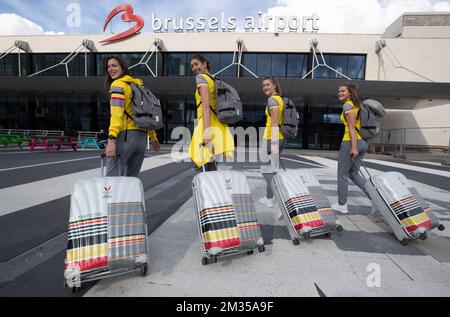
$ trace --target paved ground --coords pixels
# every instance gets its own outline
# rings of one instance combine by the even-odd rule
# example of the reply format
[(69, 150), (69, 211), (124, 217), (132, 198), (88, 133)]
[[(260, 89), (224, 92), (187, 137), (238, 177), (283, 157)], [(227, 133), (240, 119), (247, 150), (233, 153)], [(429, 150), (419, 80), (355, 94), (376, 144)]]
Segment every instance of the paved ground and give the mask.
[[(135, 274), (108, 279), (87, 285), (82, 292), (75, 295), (63, 287), (63, 274), (70, 189), (75, 180), (98, 175), (98, 151), (65, 151), (54, 153), (37, 152), (32, 154), (15, 150), (0, 150), (0, 296), (266, 296), (450, 296), (450, 167), (424, 162), (402, 161), (370, 154), (366, 160), (371, 173), (396, 169), (405, 174), (424, 197), (447, 228), (444, 232), (433, 231), (426, 241), (416, 241), (405, 247), (400, 245), (379, 215), (369, 216), (370, 202), (355, 185), (350, 186), (350, 214), (337, 215), (346, 231), (333, 234), (331, 238), (316, 238), (294, 246), (290, 240), (284, 221), (277, 218), (278, 210), (257, 203), (256, 207), (267, 252), (230, 257), (212, 265), (201, 266), (200, 244), (190, 184), (195, 172), (190, 163), (174, 163), (166, 146), (163, 152), (146, 159), (141, 176), (146, 193), (149, 223), (150, 269), (148, 276), (143, 278)], [(321, 183), (331, 203), (336, 203), (336, 152), (287, 150), (282, 161), (287, 168), (310, 168)], [(248, 179), (255, 202), (265, 194), (265, 183), (259, 171), (259, 164), (249, 163), (222, 164), (221, 169), (243, 170)]]

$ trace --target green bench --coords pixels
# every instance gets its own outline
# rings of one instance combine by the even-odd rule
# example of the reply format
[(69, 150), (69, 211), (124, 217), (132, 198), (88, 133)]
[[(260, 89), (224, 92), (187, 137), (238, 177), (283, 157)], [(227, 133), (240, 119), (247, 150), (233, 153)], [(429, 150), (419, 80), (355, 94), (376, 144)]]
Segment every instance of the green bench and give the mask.
[(9, 146), (11, 144), (17, 144), (22, 150), (22, 143), (26, 142), (27, 144), (30, 140), (30, 138), (29, 137), (24, 135), (4, 134), (0, 134), (0, 143), (2, 143), (5, 147), (5, 148)]

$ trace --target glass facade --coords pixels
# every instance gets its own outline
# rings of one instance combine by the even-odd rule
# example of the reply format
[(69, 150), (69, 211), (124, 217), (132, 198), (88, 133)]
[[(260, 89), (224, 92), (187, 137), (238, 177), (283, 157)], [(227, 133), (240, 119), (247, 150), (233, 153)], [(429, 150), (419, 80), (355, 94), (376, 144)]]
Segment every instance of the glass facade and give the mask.
[[(136, 65), (131, 70), (131, 74), (137, 76), (152, 76), (148, 67), (154, 71), (158, 68), (158, 75), (169, 76), (192, 76), (190, 65), (190, 59), (196, 52), (184, 53), (154, 53), (146, 65), (137, 65), (144, 56), (145, 52), (122, 53), (81, 53), (74, 57), (67, 65), (67, 70), (65, 65), (59, 63), (68, 60), (69, 53), (47, 54), (35, 53), (21, 54), (21, 61), (22, 77), (45, 70), (39, 76), (67, 76), (68, 70), (69, 76), (85, 76), (85, 67), (87, 67), (87, 76), (105, 76), (105, 61), (108, 56), (117, 55), (122, 57), (127, 63), (129, 67)], [(308, 67), (312, 62), (312, 56), (308, 53), (243, 53), (242, 61), (245, 67), (253, 73), (260, 77), (269, 76), (292, 78), (302, 78), (308, 71)], [(327, 64), (341, 73), (353, 79), (363, 80), (365, 76), (366, 56), (351, 54), (324, 54), (324, 58)], [(202, 53), (200, 53), (211, 61), (212, 67), (211, 73), (220, 72), (220, 77), (238, 77), (238, 66), (233, 64), (233, 53)], [(10, 54), (0, 60), (0, 76), (18, 76), (19, 70), (18, 54)], [(314, 72), (314, 78), (321, 79), (340, 79), (344, 77), (320, 65)], [(239, 66), (239, 76), (244, 77), (253, 77), (252, 73)], [(161, 65), (156, 65), (156, 58), (157, 54), (163, 55)]]
[[(163, 53), (163, 60), (164, 76), (192, 76), (192, 73), (190, 63), (190, 59), (197, 53), (194, 52), (190, 53)], [(233, 53), (200, 53), (210, 61), (212, 66), (211, 73), (215, 74), (220, 71), (220, 77), (237, 77), (237, 66), (235, 65), (228, 67), (229, 65), (233, 63)]]
[(67, 76), (67, 72), (71, 76), (85, 76), (87, 66), (87, 75), (93, 74), (94, 64), (94, 55), (81, 53), (77, 55), (67, 64), (61, 64), (69, 60), (68, 54), (31, 54), (30, 59), (31, 64), (30, 71), (30, 75), (39, 72), (38, 76)]
[[(275, 53), (271, 54), (251, 53), (243, 53), (243, 64), (253, 73), (260, 77), (269, 76), (297, 78), (304, 76), (307, 72), (308, 58), (308, 54), (289, 54)], [(243, 77), (254, 77), (251, 73), (244, 69), (240, 72)]]
[[(333, 54), (323, 54), (326, 64), (346, 76), (352, 79), (358, 80), (362, 80), (365, 78), (365, 74), (366, 56), (364, 55)], [(343, 79), (346, 78), (333, 71), (323, 66), (319, 66), (314, 72), (314, 78), (319, 79)], [(321, 58), (319, 58), (319, 62), (322, 62)]]
[(339, 149), (341, 141), (343, 137), (344, 131), (343, 125), (340, 120), (340, 116), (342, 111), (342, 106), (336, 97), (326, 98), (328, 97), (316, 97), (308, 99), (309, 107), (306, 108), (304, 114), (305, 118), (304, 123), (304, 141), (309, 149), (317, 149), (332, 150)]
[[(51, 94), (43, 92), (22, 92), (18, 93), (0, 92), (0, 128), (64, 130), (68, 135), (76, 135), (76, 130), (95, 131), (108, 128), (110, 114), (108, 97), (102, 91), (78, 94), (74, 92)], [(296, 138), (288, 140), (288, 147), (316, 149), (338, 149), (341, 141), (344, 130), (340, 120), (341, 106), (336, 98), (323, 97), (319, 98), (308, 96), (308, 92), (302, 92), (297, 96), (290, 96), (295, 103), (300, 116), (300, 128)], [(274, 76), (282, 78), (303, 78), (311, 68), (313, 56), (309, 53), (244, 53), (242, 61), (246, 68), (258, 76)], [(172, 131), (177, 127), (187, 127), (193, 132), (196, 115), (194, 95), (177, 95), (172, 92), (163, 93), (159, 95), (163, 108), (165, 127), (158, 131), (159, 139), (166, 144), (178, 142), (179, 136), (172, 137)], [(88, 76), (105, 76), (105, 61), (108, 56), (119, 55), (131, 66), (140, 62), (146, 52), (131, 52), (129, 53), (93, 53), (77, 55), (68, 65), (69, 76), (84, 76), (86, 63)], [(188, 77), (192, 76), (190, 61), (195, 52), (154, 53), (147, 64), (153, 70), (158, 69), (158, 76), (179, 76)], [(327, 64), (350, 78), (362, 80), (365, 78), (366, 56), (353, 54), (323, 54)], [(220, 77), (254, 77), (249, 71), (236, 65), (228, 66), (233, 63), (233, 52), (202, 52), (212, 63), (211, 73), (220, 72)], [(265, 115), (266, 100), (243, 95), (242, 99), (244, 111), (244, 120), (238, 124), (245, 129), (249, 127), (264, 128), (266, 120)], [(26, 76), (55, 65), (66, 59), (69, 54), (44, 54), (30, 53), (21, 55), (21, 63), (22, 76)], [(18, 76), (19, 63), (17, 54), (11, 54), (0, 60), (0, 76)], [(342, 79), (340, 75), (324, 67), (320, 67), (314, 71), (314, 79)], [(66, 69), (63, 64), (39, 74), (43, 76), (66, 76)], [(139, 65), (130, 69), (133, 76), (153, 76), (146, 65)]]
[[(19, 76), (19, 54), (10, 54), (1, 59), (0, 60), (0, 76)], [(25, 76), (29, 75), (29, 70), (30, 54), (20, 54), (20, 58), (21, 76)]]
[(0, 94), (0, 129), (18, 129), (32, 125), (30, 124), (31, 117), (23, 114), (29, 113), (29, 110), (27, 102), (27, 95), (23, 93), (19, 94)]
[[(11, 94), (0, 94), (0, 128), (21, 129), (36, 129), (63, 130), (68, 135), (76, 135), (76, 131), (96, 131), (108, 129), (110, 113), (108, 97), (104, 94), (45, 94)], [(343, 127), (340, 121), (341, 106), (336, 98), (315, 98), (298, 96), (293, 99), (300, 117), (300, 125), (297, 137), (288, 140), (288, 147), (316, 149), (338, 149), (344, 132)], [(178, 127), (186, 127), (193, 132), (196, 115), (196, 110), (193, 95), (183, 96), (163, 95), (160, 100), (164, 110), (164, 128), (158, 131), (158, 138), (165, 143), (174, 143), (179, 141), (178, 135), (172, 138), (172, 131)], [(259, 128), (265, 127), (266, 121), (265, 110), (266, 102), (263, 98), (259, 100), (243, 100), (244, 118), (237, 126), (245, 128), (255, 127), (259, 134)]]

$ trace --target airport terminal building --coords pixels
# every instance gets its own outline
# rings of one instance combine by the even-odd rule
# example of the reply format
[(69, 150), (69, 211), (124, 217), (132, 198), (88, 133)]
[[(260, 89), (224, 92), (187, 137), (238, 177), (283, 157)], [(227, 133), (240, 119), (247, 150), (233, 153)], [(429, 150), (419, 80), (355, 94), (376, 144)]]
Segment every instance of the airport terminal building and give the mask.
[(193, 129), (196, 111), (194, 95), (195, 81), (190, 69), (190, 57), (197, 53), (203, 54), (212, 61), (212, 72), (234, 86), (240, 94), (244, 109), (244, 120), (238, 125), (247, 128), (264, 126), (266, 100), (261, 88), (261, 77), (272, 75), (280, 79), (284, 95), (294, 100), (301, 118), (301, 126), (297, 138), (289, 140), (289, 146), (297, 148), (333, 150), (339, 148), (344, 130), (339, 118), (342, 108), (336, 96), (338, 83), (351, 80), (358, 84), (361, 96), (379, 99), (389, 111), (382, 124), (385, 130), (409, 129), (407, 143), (422, 146), (447, 147), (450, 131), (450, 13), (405, 13), (380, 35), (252, 32), (245, 33), (225, 32), (143, 33), (105, 46), (101, 42), (110, 34), (46, 36), (0, 36), (0, 128), (64, 130), (67, 135), (76, 135), (76, 131), (96, 131), (109, 128), (109, 99), (104, 87), (105, 75), (105, 57), (118, 54), (128, 62), (133, 76), (140, 77), (160, 100), (163, 107), (165, 128), (157, 132), (161, 143), (175, 143), (171, 132), (176, 127), (183, 126)]

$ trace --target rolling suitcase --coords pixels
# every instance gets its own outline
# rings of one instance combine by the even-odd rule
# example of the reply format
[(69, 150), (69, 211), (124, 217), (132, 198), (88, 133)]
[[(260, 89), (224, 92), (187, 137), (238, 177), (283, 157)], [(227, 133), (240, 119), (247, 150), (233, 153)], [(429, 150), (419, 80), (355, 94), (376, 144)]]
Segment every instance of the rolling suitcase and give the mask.
[(146, 275), (148, 266), (147, 225), (143, 187), (140, 179), (133, 177), (104, 177), (104, 155), (102, 155), (101, 167), (102, 177), (77, 181), (73, 186), (71, 196), (70, 218), (68, 228), (68, 243), (65, 264), (65, 281), (66, 287), (72, 287), (74, 291), (78, 290), (82, 283), (119, 275), (133, 271), (140, 271), (142, 277)]
[(246, 177), (242, 173), (231, 171), (215, 171), (205, 172), (203, 166), (203, 172), (195, 176), (192, 183), (194, 203), (196, 208), (195, 212), (198, 220), (198, 225), (201, 244), (202, 264), (216, 263), (219, 258), (246, 252), (251, 255), (256, 248), (260, 252), (264, 252), (265, 248), (256, 214), (254, 203)]
[(402, 245), (406, 246), (409, 240), (413, 240), (419, 238), (423, 240), (427, 239), (427, 232), (437, 227), (442, 232), (445, 228), (431, 210), (429, 206), (416, 190), (408, 181), (404, 175), (398, 172), (391, 172), (383, 173), (373, 176), (369, 172), (361, 159), (360, 161), (370, 178), (366, 182), (365, 186), (373, 202), (377, 207), (386, 223), (390, 226), (396, 237)]
[(335, 231), (342, 232), (343, 229), (333, 211), (327, 198), (315, 176), (308, 169), (296, 169), (294, 170), (278, 170), (272, 181), (275, 197), (288, 227), (289, 233), (294, 245), (299, 245), (300, 238), (307, 239), (313, 237), (322, 235), (331, 236), (331, 232)]

